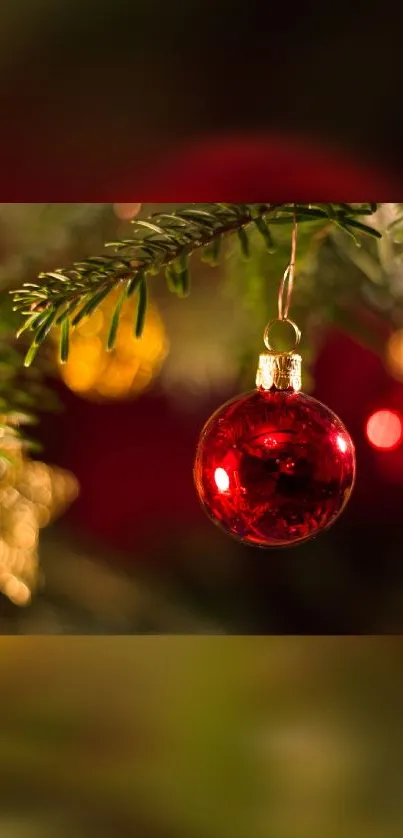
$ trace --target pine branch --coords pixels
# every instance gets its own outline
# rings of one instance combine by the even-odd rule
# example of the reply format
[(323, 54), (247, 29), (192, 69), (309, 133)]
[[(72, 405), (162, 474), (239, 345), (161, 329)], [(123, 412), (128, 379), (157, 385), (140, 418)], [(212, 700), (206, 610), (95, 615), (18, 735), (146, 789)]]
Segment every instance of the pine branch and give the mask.
[(25, 319), (19, 334), (26, 330), (33, 332), (33, 340), (25, 361), (26, 366), (30, 365), (39, 347), (54, 325), (62, 324), (61, 356), (63, 361), (67, 359), (69, 343), (69, 330), (95, 311), (110, 292), (119, 285), (122, 289), (112, 320), (107, 349), (113, 348), (117, 333), (121, 306), (125, 299), (138, 292), (138, 307), (134, 329), (137, 337), (141, 337), (146, 313), (148, 279), (164, 268), (169, 289), (181, 297), (187, 296), (190, 288), (189, 257), (197, 250), (202, 251), (204, 260), (217, 265), (222, 239), (237, 233), (244, 256), (250, 252), (249, 230), (255, 229), (261, 234), (269, 250), (274, 247), (269, 225), (288, 224), (292, 222), (294, 211), (299, 222), (322, 220), (326, 223), (335, 223), (356, 239), (356, 232), (380, 237), (375, 229), (357, 220), (357, 216), (373, 215), (377, 208), (377, 204), (212, 204), (191, 204), (172, 213), (157, 213), (147, 220), (136, 219), (132, 222), (134, 230), (132, 238), (107, 244), (114, 254), (94, 257), (75, 263), (69, 268), (40, 274), (41, 283), (25, 283), (22, 289), (14, 293), (15, 310), (21, 312)]

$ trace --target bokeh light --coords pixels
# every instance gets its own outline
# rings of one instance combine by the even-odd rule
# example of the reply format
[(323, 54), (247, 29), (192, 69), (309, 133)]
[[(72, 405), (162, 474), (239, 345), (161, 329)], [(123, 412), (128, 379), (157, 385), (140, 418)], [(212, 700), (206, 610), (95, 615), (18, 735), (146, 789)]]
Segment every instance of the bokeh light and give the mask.
[(403, 380), (403, 329), (398, 329), (389, 338), (386, 348), (386, 358), (388, 369), (393, 376), (399, 380)]
[[(160, 370), (168, 351), (168, 342), (163, 322), (155, 305), (149, 304), (145, 326), (141, 339), (136, 339), (133, 327), (137, 302), (134, 298), (126, 301), (122, 308), (115, 348), (109, 353), (106, 348), (111, 319), (120, 291), (113, 291), (100, 307), (90, 316), (84, 320), (72, 331), (69, 357), (66, 364), (59, 363), (60, 374), (67, 387), (89, 401), (104, 402), (132, 398), (147, 389)], [(57, 345), (59, 341), (59, 333), (55, 330), (54, 337)]]
[(119, 219), (124, 220), (130, 220), (134, 218), (139, 212), (141, 208), (141, 203), (115, 203), (113, 204), (115, 214)]
[(73, 475), (61, 469), (50, 467), (43, 463), (29, 459), (19, 436), (10, 424), (5, 423), (2, 429), (0, 460), (4, 465), (0, 473), (0, 593), (9, 598), (17, 606), (27, 606), (30, 602), (32, 592), (37, 588), (38, 574), (38, 546), (40, 529), (62, 514), (78, 494), (78, 484)]
[(385, 409), (374, 412), (369, 418), (366, 425), (366, 435), (369, 442), (374, 448), (381, 450), (393, 450), (399, 445), (402, 439), (403, 431), (401, 418), (397, 412)]

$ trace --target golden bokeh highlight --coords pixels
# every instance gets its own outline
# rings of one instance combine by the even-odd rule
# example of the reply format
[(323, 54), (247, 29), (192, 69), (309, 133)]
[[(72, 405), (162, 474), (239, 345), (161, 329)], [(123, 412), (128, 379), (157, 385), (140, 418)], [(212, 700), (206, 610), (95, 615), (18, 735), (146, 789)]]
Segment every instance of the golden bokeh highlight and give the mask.
[[(142, 337), (138, 340), (134, 334), (134, 326), (137, 302), (135, 297), (126, 301), (122, 307), (115, 348), (108, 353), (107, 342), (111, 320), (121, 289), (112, 292), (96, 311), (71, 331), (69, 359), (65, 364), (59, 363), (60, 374), (67, 387), (81, 396), (91, 401), (103, 401), (124, 400), (135, 397), (146, 389), (158, 374), (167, 355), (169, 346), (163, 322), (155, 305), (149, 303), (146, 321)], [(58, 343), (59, 335), (55, 331), (54, 337)]]
[(392, 375), (399, 380), (403, 380), (403, 329), (399, 329), (392, 334), (387, 342), (386, 351), (386, 360), (388, 368)]
[(0, 591), (16, 605), (23, 606), (28, 605), (38, 583), (38, 553), (39, 531), (64, 512), (78, 494), (78, 483), (73, 475), (61, 469), (50, 467), (41, 462), (29, 460), (22, 442), (15, 429), (0, 418)]
[(113, 207), (115, 215), (121, 220), (130, 220), (134, 218), (140, 211), (141, 207), (141, 203), (114, 203)]

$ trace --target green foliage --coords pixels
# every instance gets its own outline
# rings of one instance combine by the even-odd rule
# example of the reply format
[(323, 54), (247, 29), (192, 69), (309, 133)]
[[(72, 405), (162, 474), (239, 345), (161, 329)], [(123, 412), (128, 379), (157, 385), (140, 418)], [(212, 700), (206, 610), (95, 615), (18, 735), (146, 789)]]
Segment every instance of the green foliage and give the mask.
[[(169, 290), (181, 297), (186, 297), (190, 290), (189, 257), (197, 250), (201, 251), (206, 261), (217, 264), (222, 239), (237, 233), (245, 258), (250, 254), (250, 232), (256, 227), (270, 253), (274, 248), (270, 226), (292, 224), (294, 212), (298, 222), (321, 222), (325, 225), (336, 225), (351, 235), (358, 244), (361, 233), (376, 237), (380, 235), (374, 228), (358, 220), (357, 216), (370, 216), (377, 208), (377, 204), (235, 204), (213, 203), (209, 204), (191, 204), (171, 213), (157, 213), (147, 220), (135, 219), (132, 238), (110, 243), (112, 253), (85, 259), (66, 269), (61, 268), (40, 274), (41, 283), (26, 283), (21, 290), (14, 292), (15, 309), (25, 317), (24, 328), (34, 335), (25, 362), (28, 367), (53, 325), (68, 322), (74, 326), (94, 311), (110, 292), (123, 283), (125, 288), (114, 312), (108, 343), (109, 348), (113, 348), (118, 328), (121, 305), (126, 297), (138, 291), (139, 302), (134, 333), (140, 338), (143, 329), (147, 305), (148, 278), (164, 268)], [(61, 356), (66, 361), (68, 352), (68, 328), (63, 326)]]
[(120, 315), (122, 306), (124, 302), (127, 297), (127, 284), (123, 291), (119, 297), (112, 316), (107, 345), (108, 351), (111, 351), (115, 346)]
[[(13, 344), (13, 335), (10, 333), (0, 337), (0, 430), (3, 417), (7, 417), (7, 422), (15, 426), (15, 433), (24, 426), (36, 424), (36, 414), (39, 404), (43, 410), (57, 411), (60, 406), (54, 393), (47, 385), (47, 376), (51, 374), (51, 366), (43, 356), (38, 363), (33, 366), (31, 370), (24, 370), (21, 354)], [(33, 450), (39, 447), (34, 440), (29, 439), (24, 431), (23, 436), (25, 446)], [(4, 458), (1, 442), (2, 434), (0, 433), (0, 457)], [(37, 347), (32, 343), (32, 348), (36, 351)]]
[(61, 328), (60, 358), (61, 362), (64, 363), (67, 361), (69, 352), (69, 343), (70, 323), (68, 318), (65, 318), (62, 323)]
[[(44, 306), (40, 305), (40, 291), (30, 317), (21, 325), (20, 317), (12, 309), (12, 302), (8, 292), (33, 276), (46, 265), (50, 267), (60, 260), (66, 261), (88, 251), (88, 241), (95, 248), (101, 248), (105, 239), (116, 226), (116, 220), (109, 204), (50, 203), (46, 204), (0, 204), (0, 224), (2, 232), (2, 253), (0, 261), (0, 416), (7, 416), (7, 422), (17, 423), (18, 428), (31, 423), (40, 406), (41, 410), (52, 410), (60, 407), (48, 379), (54, 375), (54, 360), (47, 351), (43, 349), (30, 369), (24, 368), (23, 356), (29, 347), (30, 361), (35, 356), (42, 341), (54, 322), (54, 312), (46, 304), (46, 292), (43, 296)], [(67, 357), (69, 342), (69, 318), (64, 319), (61, 330), (61, 356)], [(30, 349), (26, 337), (31, 339), (33, 331), (35, 338)], [(16, 332), (18, 337), (22, 336), (19, 349), (15, 342)], [(28, 443), (24, 433), (24, 442)]]
[(135, 326), (135, 334), (137, 338), (140, 338), (143, 332), (145, 321), (147, 306), (148, 295), (147, 284), (143, 275), (139, 287), (139, 301), (138, 305), (136, 321)]

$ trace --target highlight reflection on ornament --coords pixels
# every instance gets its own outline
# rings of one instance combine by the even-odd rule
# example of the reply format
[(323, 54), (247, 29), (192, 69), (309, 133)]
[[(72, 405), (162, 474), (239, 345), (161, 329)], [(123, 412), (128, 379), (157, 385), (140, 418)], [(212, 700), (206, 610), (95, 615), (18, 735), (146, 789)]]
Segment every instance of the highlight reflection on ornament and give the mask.
[(158, 374), (168, 352), (168, 342), (162, 320), (155, 306), (150, 302), (143, 334), (140, 340), (135, 337), (133, 327), (137, 302), (133, 298), (126, 301), (122, 308), (120, 321), (115, 348), (111, 352), (107, 351), (107, 340), (111, 319), (120, 290), (113, 291), (101, 306), (89, 317), (72, 330), (69, 357), (67, 363), (59, 365), (61, 377), (69, 389), (92, 401), (122, 400), (135, 397), (149, 386), (154, 378)]
[(22, 443), (12, 426), (4, 424), (0, 428), (0, 592), (7, 596), (14, 604), (21, 606), (29, 604), (31, 596), (37, 585), (38, 577), (38, 550), (39, 530), (63, 513), (78, 494), (78, 483), (73, 475), (58, 468), (52, 468), (41, 462), (28, 460), (24, 452)]
[(214, 475), (215, 482), (218, 489), (222, 493), (228, 491), (230, 484), (229, 476), (225, 470), (221, 468), (216, 468)]

